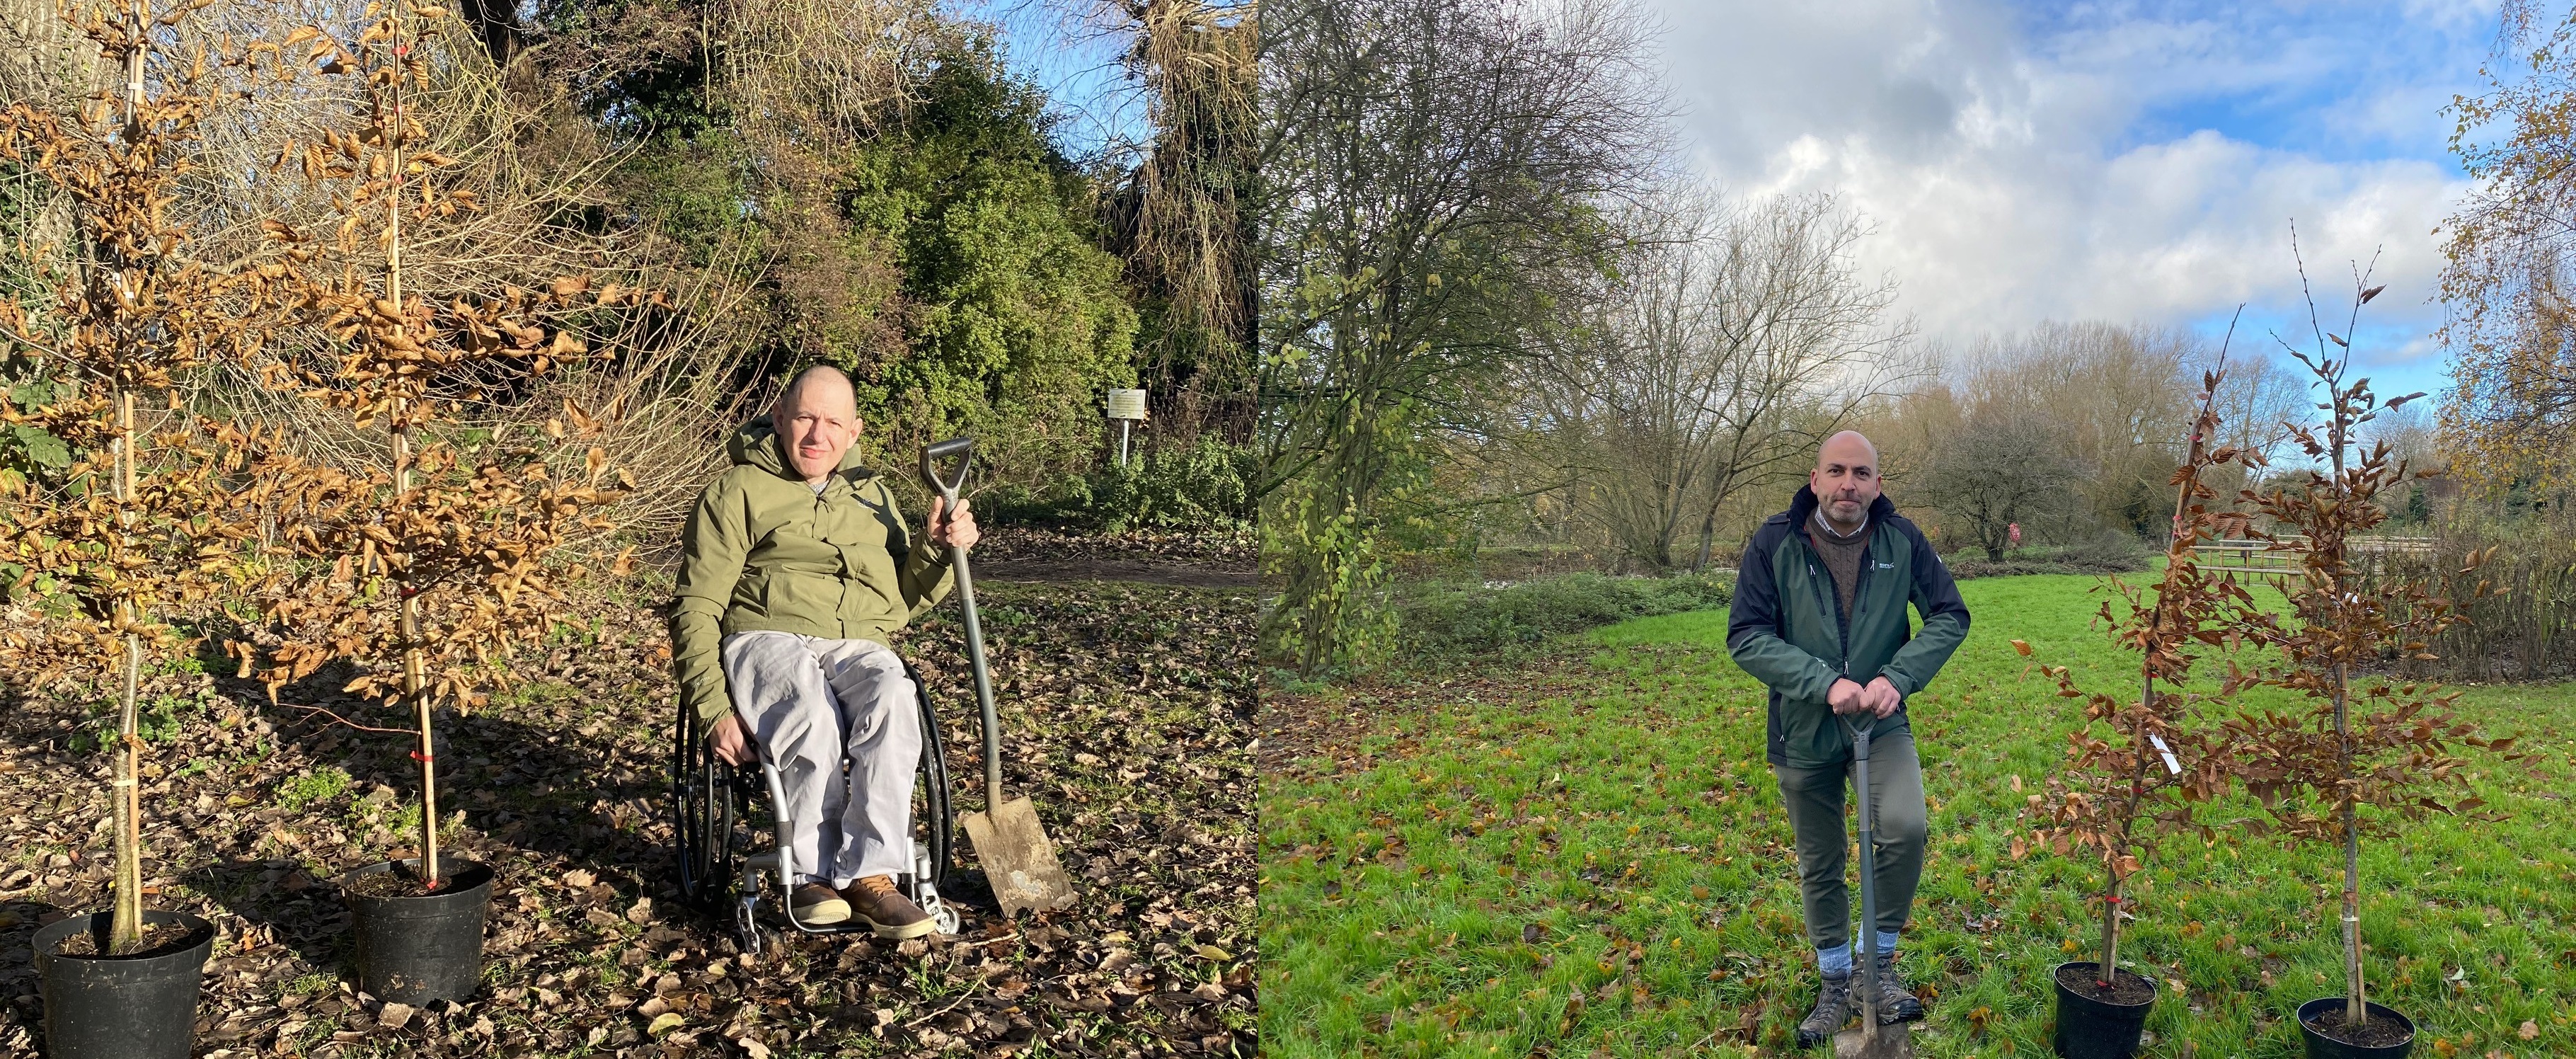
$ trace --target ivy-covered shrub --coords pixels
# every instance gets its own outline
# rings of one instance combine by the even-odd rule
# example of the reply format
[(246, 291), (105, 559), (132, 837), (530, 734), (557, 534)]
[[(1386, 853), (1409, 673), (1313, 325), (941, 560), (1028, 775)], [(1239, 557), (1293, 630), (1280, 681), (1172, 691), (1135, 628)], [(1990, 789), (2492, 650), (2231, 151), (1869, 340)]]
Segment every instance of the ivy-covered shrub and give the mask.
[(1102, 450), (1106, 390), (1134, 385), (1138, 315), (1117, 258), (1101, 248), (1094, 181), (1054, 141), (1043, 91), (1008, 70), (987, 39), (964, 33), (933, 56), (903, 102), (852, 141), (840, 130), (808, 140), (804, 155), (741, 135), (718, 113), (677, 122), (655, 132), (615, 181), (626, 206), (692, 266), (722, 269), (756, 296), (732, 314), (755, 322), (733, 336), (746, 347), (744, 389), (770, 384), (807, 362), (829, 362), (852, 374), (863, 420), (862, 458), (879, 467), (908, 468), (924, 442), (967, 433), (978, 438), (977, 465), (994, 480), (1039, 490), (1092, 466)]
[(1106, 389), (1133, 385), (1137, 316), (1120, 281), (1120, 263), (1096, 245), (1089, 181), (1049, 140), (1043, 96), (1033, 85), (1007, 77), (986, 45), (944, 53), (901, 123), (860, 150), (843, 173), (841, 207), (855, 237), (881, 240), (899, 268), (905, 355), (881, 362), (843, 361), (858, 380), (861, 414), (901, 435), (977, 434), (987, 463), (999, 475), (1064, 473), (1087, 464), (1100, 450)]

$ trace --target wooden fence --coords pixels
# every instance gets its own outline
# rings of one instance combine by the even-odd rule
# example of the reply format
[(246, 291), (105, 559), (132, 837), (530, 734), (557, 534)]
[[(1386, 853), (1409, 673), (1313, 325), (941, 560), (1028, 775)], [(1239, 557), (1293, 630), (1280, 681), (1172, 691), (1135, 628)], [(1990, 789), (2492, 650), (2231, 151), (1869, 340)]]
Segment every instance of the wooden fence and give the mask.
[[(2282, 584), (2299, 572), (2297, 549), (2306, 539), (2288, 536), (2277, 541), (2225, 540), (2195, 545), (2194, 550), (2204, 572), (2239, 574), (2251, 579), (2268, 578)], [(2365, 536), (2350, 538), (2346, 544), (2356, 566), (2366, 572), (2378, 573), (2390, 557), (2429, 554), (2435, 549), (2432, 537)]]

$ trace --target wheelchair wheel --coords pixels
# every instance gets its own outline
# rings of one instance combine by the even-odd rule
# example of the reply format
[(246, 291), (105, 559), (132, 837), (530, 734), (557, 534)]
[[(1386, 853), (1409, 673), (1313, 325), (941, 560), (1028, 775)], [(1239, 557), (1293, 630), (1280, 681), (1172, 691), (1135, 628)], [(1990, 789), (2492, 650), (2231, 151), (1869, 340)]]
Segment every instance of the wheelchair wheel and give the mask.
[(944, 891), (951, 873), (954, 817), (950, 805), (944, 734), (927, 685), (907, 658), (904, 672), (916, 687), (923, 739), (920, 779), (922, 794), (916, 805), (915, 828), (920, 845), (929, 854), (932, 884)]
[(748, 786), (738, 769), (717, 758), (707, 744), (701, 722), (692, 711), (683, 709), (675, 730), (670, 794), (674, 825), (675, 881), (684, 901), (706, 912), (721, 913), (734, 893), (739, 875), (738, 855), (748, 840), (742, 809), (750, 800)]

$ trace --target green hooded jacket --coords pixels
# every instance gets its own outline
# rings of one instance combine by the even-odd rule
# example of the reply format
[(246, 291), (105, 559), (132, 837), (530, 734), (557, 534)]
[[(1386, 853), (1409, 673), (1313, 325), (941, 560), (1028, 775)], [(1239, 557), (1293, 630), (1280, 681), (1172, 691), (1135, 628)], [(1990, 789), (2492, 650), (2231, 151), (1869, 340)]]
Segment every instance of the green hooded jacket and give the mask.
[(825, 638), (890, 642), (890, 635), (943, 599), (951, 587), (952, 572), (945, 548), (914, 548), (885, 478), (859, 466), (852, 451), (818, 494), (791, 470), (781, 441), (765, 415), (738, 428), (727, 446), (732, 465), (703, 492), (683, 532), (683, 560), (670, 613), (674, 674), (685, 706), (711, 724), (731, 706), (720, 658), (722, 637), (746, 631), (779, 631)]
[[(1970, 615), (1950, 574), (1921, 531), (1882, 495), (1872, 503), (1868, 518), (1875, 527), (1858, 571), (1854, 602), (1846, 614), (1830, 573), (1805, 533), (1819, 502), (1810, 488), (1801, 485), (1787, 512), (1772, 517), (1756, 530), (1741, 559), (1729, 619), (1727, 645), (1736, 664), (1770, 688), (1766, 759), (1773, 764), (1805, 769), (1845, 767), (1853, 747), (1828, 705), (1829, 688), (1840, 678), (1864, 685), (1883, 675), (1905, 699), (1927, 686), (1969, 633)], [(1874, 722), (1873, 740), (1911, 731), (1903, 704), (1887, 719)], [(1909, 605), (1922, 617), (1920, 630), (1912, 630), (1906, 613)]]

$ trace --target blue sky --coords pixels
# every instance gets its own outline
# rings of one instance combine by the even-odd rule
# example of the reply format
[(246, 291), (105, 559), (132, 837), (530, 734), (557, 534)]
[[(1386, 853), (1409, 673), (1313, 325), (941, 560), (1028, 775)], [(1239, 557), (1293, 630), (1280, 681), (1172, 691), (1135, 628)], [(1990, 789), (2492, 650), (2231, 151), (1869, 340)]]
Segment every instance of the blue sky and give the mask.
[(1096, 152), (1121, 138), (1131, 142), (1148, 134), (1142, 103), (1118, 62), (1125, 42), (1082, 18), (1089, 5), (1039, 0), (951, 0), (946, 9), (959, 16), (995, 26), (1008, 68), (1038, 84), (1048, 94), (1058, 121), (1058, 143), (1077, 154)]

